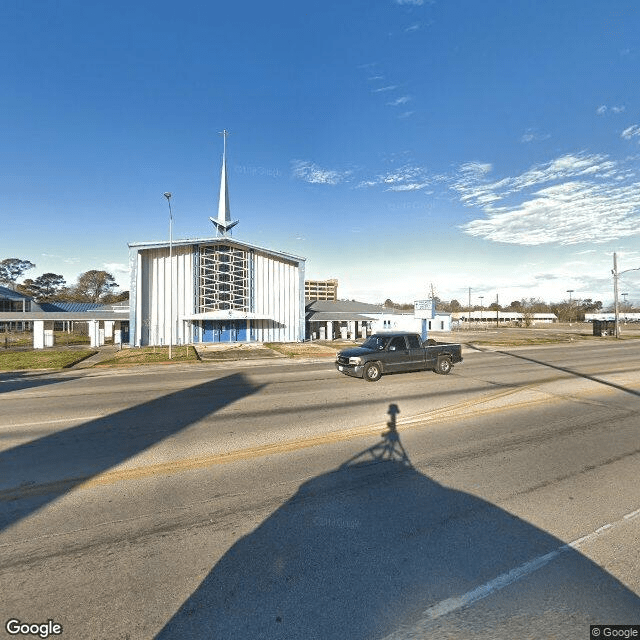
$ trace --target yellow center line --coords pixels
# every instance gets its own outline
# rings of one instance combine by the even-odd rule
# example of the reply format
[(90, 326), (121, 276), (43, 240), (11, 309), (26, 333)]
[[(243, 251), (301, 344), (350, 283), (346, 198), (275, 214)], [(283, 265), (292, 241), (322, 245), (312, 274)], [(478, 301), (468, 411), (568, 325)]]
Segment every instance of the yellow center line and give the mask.
[[(227, 452), (184, 458), (151, 464), (145, 464), (131, 468), (109, 470), (94, 476), (63, 479), (49, 483), (14, 488), (0, 491), (0, 500), (10, 500), (53, 492), (63, 492), (73, 488), (88, 488), (116, 483), (125, 480), (133, 480), (194, 470), (272, 455), (281, 454), (340, 442), (377, 434), (389, 427), (384, 421), (332, 432), (313, 437), (250, 447)], [(561, 394), (556, 390), (547, 391), (534, 384), (503, 391), (478, 399), (473, 399), (397, 420), (396, 427), (399, 432), (454, 420), (474, 418), (504, 411), (521, 409), (549, 402), (576, 401), (582, 397), (604, 392), (615, 393), (615, 389), (581, 389), (573, 392), (571, 396)], [(516, 395), (527, 396), (517, 401)]]

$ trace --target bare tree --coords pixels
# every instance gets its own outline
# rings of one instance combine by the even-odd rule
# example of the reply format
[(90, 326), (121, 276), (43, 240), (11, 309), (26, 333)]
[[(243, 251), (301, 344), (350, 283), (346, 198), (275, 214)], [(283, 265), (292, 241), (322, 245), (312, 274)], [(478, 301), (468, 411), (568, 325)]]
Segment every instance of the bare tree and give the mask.
[(76, 284), (70, 293), (72, 298), (77, 301), (88, 302), (101, 302), (105, 297), (113, 292), (118, 286), (112, 274), (105, 271), (93, 270), (81, 273)]

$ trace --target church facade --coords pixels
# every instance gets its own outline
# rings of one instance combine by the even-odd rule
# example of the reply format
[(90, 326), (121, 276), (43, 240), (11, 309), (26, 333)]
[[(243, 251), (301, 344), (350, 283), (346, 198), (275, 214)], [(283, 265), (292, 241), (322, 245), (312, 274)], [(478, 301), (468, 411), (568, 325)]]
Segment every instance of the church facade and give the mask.
[(305, 259), (243, 242), (230, 236), (230, 231), (238, 222), (231, 221), (226, 171), (226, 131), (225, 136), (218, 217), (210, 219), (217, 231), (217, 237), (163, 242), (138, 242), (129, 244), (130, 280), (130, 344), (135, 346), (223, 342), (292, 342), (305, 340), (305, 310), (304, 291)]

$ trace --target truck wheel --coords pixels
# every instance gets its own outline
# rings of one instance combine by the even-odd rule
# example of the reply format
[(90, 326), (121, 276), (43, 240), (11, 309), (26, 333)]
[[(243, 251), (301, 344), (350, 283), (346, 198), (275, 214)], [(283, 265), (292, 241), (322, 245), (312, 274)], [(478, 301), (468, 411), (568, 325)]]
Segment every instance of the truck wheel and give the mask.
[(382, 373), (380, 363), (367, 363), (364, 368), (363, 374), (363, 378), (367, 381), (372, 382), (378, 381), (380, 378)]
[(451, 360), (447, 357), (443, 357), (438, 359), (436, 370), (436, 373), (443, 375), (449, 374), (452, 368)]

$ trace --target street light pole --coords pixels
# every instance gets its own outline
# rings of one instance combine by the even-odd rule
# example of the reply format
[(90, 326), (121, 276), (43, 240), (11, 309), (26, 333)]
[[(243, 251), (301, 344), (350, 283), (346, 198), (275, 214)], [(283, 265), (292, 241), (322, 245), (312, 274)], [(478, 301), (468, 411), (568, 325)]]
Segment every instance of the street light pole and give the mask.
[(615, 323), (615, 335), (616, 339), (619, 338), (619, 329), (618, 324), (619, 316), (618, 293), (618, 277), (619, 275), (617, 269), (617, 255), (614, 251), (613, 258), (613, 271), (612, 271), (614, 278), (614, 301)]
[(479, 296), (479, 298), (481, 302), (481, 308), (480, 315), (481, 327), (483, 323), (483, 300), (484, 296)]
[(569, 294), (569, 322), (571, 325), (572, 315), (572, 293), (575, 291), (573, 290), (567, 290), (567, 291)]
[(170, 330), (169, 343), (169, 352), (168, 357), (172, 360), (173, 329), (173, 277), (172, 254), (172, 223), (173, 219), (172, 216), (171, 199), (172, 195), (170, 192), (166, 192), (162, 195), (167, 199), (169, 207), (169, 259), (170, 281), (169, 310), (169, 325)]
[(613, 258), (613, 268), (612, 272), (614, 279), (614, 298), (615, 320), (615, 337), (619, 339), (619, 330), (618, 325), (619, 315), (618, 292), (618, 277), (623, 274), (632, 271), (640, 270), (640, 267), (628, 269), (618, 273), (617, 266), (617, 255), (614, 251)]

